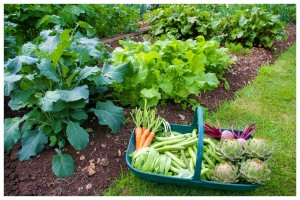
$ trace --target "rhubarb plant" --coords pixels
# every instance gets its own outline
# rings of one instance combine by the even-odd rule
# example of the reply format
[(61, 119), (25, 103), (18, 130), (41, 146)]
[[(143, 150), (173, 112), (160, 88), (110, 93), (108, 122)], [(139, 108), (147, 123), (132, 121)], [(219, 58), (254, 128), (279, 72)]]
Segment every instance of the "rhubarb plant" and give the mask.
[[(62, 29), (57, 26), (51, 30), (46, 30), (41, 32), (40, 36), (33, 41), (24, 44), (16, 57), (7, 61), (4, 67), (4, 91), (5, 95), (10, 97), (9, 105), (12, 110), (18, 110), (26, 107), (29, 112), (22, 117), (10, 118), (5, 118), (4, 135), (4, 149), (9, 151), (19, 140), (23, 146), (17, 156), (20, 161), (27, 160), (44, 150), (45, 144), (57, 149), (58, 155), (54, 157), (52, 169), (57, 176), (64, 178), (73, 174), (74, 170), (74, 163), (72, 158), (62, 153), (63, 147), (68, 143), (72, 145), (76, 150), (80, 150), (86, 147), (89, 142), (89, 134), (82, 125), (84, 121), (88, 119), (88, 112), (95, 114), (98, 118), (99, 124), (109, 126), (113, 133), (117, 133), (122, 125), (124, 118), (124, 110), (103, 97), (108, 90), (111, 84), (117, 84), (123, 82), (123, 77), (127, 72), (129, 68), (129, 62), (115, 67), (110, 65), (105, 61), (110, 55), (103, 44), (96, 38), (85, 37), (84, 33), (80, 33), (77, 28), (80, 27), (86, 30), (89, 36), (94, 32), (90, 26), (85, 22), (79, 22), (74, 29)], [(70, 171), (61, 171), (66, 169)]]

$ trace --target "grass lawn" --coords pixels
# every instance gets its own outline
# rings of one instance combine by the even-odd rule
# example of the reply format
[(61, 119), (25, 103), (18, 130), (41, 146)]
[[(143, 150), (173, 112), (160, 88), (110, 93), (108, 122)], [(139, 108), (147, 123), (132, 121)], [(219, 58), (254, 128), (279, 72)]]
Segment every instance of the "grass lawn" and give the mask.
[(259, 129), (255, 132), (255, 137), (266, 138), (274, 144), (275, 148), (274, 154), (269, 161), (269, 166), (272, 171), (271, 178), (266, 184), (254, 191), (248, 192), (232, 192), (180, 186), (165, 184), (147, 182), (136, 177), (131, 173), (122, 173), (120, 179), (115, 181), (114, 186), (105, 191), (104, 195), (131, 196), (234, 196), (296, 196), (296, 46), (294, 45), (282, 54), (273, 65), (262, 66), (257, 77), (251, 84), (246, 86), (238, 92), (234, 100), (223, 103), (216, 112), (210, 114), (205, 121), (210, 124), (215, 125), (218, 118), (222, 127), (231, 127), (233, 120), (237, 122), (236, 128), (244, 129), (249, 123), (255, 123)]

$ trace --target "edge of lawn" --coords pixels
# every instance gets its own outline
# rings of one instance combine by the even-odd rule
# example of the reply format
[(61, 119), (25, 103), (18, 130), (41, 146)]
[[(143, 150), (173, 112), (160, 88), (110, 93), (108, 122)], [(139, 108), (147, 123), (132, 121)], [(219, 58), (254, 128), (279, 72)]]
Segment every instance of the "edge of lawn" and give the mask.
[(244, 129), (249, 123), (256, 123), (258, 130), (254, 133), (254, 137), (264, 138), (271, 142), (274, 146), (275, 150), (273, 155), (268, 162), (270, 168), (272, 172), (268, 182), (254, 191), (248, 192), (234, 192), (181, 186), (149, 182), (135, 177), (131, 172), (125, 173), (121, 172), (120, 178), (114, 181), (113, 185), (102, 194), (105, 196), (241, 196), (296, 196), (296, 45), (293, 45), (279, 56), (274, 64), (261, 66), (259, 70), (259, 75), (253, 80), (251, 84), (246, 86), (237, 92), (233, 100), (223, 102), (219, 107), (217, 111), (209, 114), (204, 121), (215, 126), (217, 118), (222, 127), (231, 127), (233, 121), (236, 121), (236, 129)]

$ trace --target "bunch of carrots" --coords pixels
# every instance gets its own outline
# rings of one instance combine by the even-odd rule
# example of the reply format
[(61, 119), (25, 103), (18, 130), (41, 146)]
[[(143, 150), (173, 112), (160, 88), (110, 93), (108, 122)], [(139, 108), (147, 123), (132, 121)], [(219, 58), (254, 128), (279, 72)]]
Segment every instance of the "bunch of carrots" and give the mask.
[(142, 148), (150, 146), (151, 143), (154, 137), (156, 132), (160, 130), (161, 126), (165, 120), (161, 117), (160, 116), (156, 116), (158, 110), (154, 109), (148, 109), (145, 103), (144, 109), (136, 108), (130, 112), (132, 119), (135, 124), (136, 128), (135, 129), (136, 147), (136, 151)]

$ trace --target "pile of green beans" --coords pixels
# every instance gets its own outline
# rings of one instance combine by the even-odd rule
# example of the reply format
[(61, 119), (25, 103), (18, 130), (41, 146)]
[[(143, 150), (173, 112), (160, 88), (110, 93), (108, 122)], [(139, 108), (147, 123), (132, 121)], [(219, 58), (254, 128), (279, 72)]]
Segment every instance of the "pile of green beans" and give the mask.
[(197, 129), (193, 129), (192, 133), (180, 134), (176, 134), (176, 132), (172, 132), (172, 136), (166, 137), (155, 136), (153, 142), (150, 147), (143, 148), (139, 150), (134, 152), (130, 155), (132, 158), (132, 165), (137, 169), (145, 172), (149, 172), (158, 174), (167, 175), (177, 176), (180, 172), (180, 170), (187, 170), (191, 172), (190, 174), (194, 174), (194, 170), (196, 163), (197, 148), (198, 142)]
[(201, 178), (203, 180), (210, 180), (211, 178), (211, 172), (215, 167), (215, 165), (223, 161), (217, 153), (217, 151), (216, 147), (218, 143), (218, 140), (210, 138), (204, 138), (203, 152), (202, 157)]

